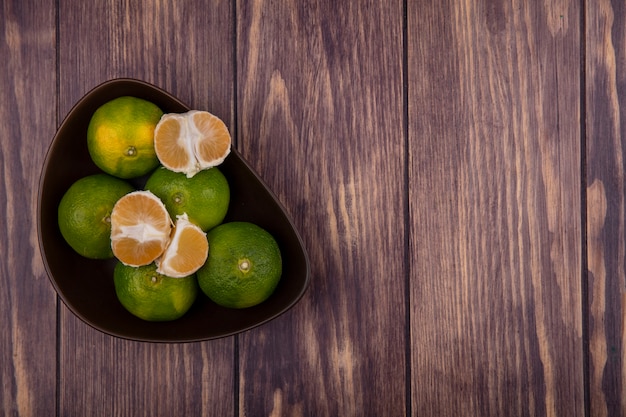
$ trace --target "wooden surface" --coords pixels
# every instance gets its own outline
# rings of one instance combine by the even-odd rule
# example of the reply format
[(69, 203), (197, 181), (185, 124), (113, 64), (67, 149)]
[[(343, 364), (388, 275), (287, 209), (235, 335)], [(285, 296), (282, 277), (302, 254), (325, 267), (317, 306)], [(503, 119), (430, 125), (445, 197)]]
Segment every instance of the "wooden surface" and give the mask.
[[(620, 1), (399, 1), (244, 1), (146, 2), (45, 0), (0, 1), (0, 170), (5, 218), (0, 227), (0, 415), (15, 416), (367, 416), (626, 416), (626, 316), (624, 138), (626, 134), (626, 7)], [(229, 124), (236, 146), (280, 198), (304, 239), (311, 263), (311, 284), (301, 302), (278, 319), (242, 334), (213, 341), (180, 345), (131, 342), (107, 336), (85, 325), (64, 306), (48, 281), (37, 243), (37, 193), (42, 163), (56, 129), (75, 102), (99, 83), (117, 77), (139, 78), (165, 89), (194, 108), (212, 110)]]

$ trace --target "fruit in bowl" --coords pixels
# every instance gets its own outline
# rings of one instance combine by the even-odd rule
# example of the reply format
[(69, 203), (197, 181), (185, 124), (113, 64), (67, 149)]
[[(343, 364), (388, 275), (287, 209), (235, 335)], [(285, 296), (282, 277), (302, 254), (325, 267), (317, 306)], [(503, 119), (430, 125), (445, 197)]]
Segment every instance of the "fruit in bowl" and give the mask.
[[(69, 113), (58, 130), (48, 151), (40, 179), (38, 221), (40, 248), (50, 281), (67, 307), (86, 323), (107, 334), (140, 341), (179, 342), (206, 340), (233, 334), (252, 328), (275, 318), (293, 306), (303, 295), (309, 280), (308, 258), (299, 235), (281, 203), (236, 150), (224, 145), (224, 123), (215, 116), (203, 111), (193, 111), (174, 97), (159, 88), (138, 80), (118, 79), (103, 83), (83, 97)], [(175, 314), (158, 315), (158, 320), (139, 316), (132, 311), (132, 295), (119, 276), (132, 277), (152, 274), (144, 291), (162, 281), (160, 276), (181, 280), (197, 274), (207, 261), (211, 252), (210, 231), (219, 225), (236, 222), (250, 223), (266, 231), (279, 249), (281, 275), (269, 296), (253, 305), (239, 308), (217, 304), (200, 289), (196, 297), (174, 297), (189, 302), (176, 304)], [(73, 248), (62, 232), (61, 220), (69, 209), (60, 204), (72, 186), (85, 178), (100, 175), (117, 176), (131, 186), (120, 196), (109, 197), (116, 203), (134, 193), (151, 196), (145, 201), (159, 201), (162, 215), (171, 221), (161, 232), (137, 213), (143, 211), (133, 204), (118, 213), (130, 213), (135, 220), (113, 215), (113, 224), (119, 226), (110, 236), (113, 248), (125, 248), (112, 257), (85, 256)], [(118, 160), (104, 171), (98, 157), (104, 153), (89, 145), (90, 129), (100, 108), (129, 98), (131, 103), (152, 104), (163, 113), (158, 119), (140, 116), (131, 120), (142, 120), (142, 132), (150, 131), (155, 143), (161, 142), (168, 145), (155, 150), (159, 163), (149, 169), (134, 171), (132, 159), (136, 154), (145, 154), (145, 140), (138, 144), (130, 143), (117, 147), (123, 156), (105, 155), (105, 159)], [(156, 254), (136, 263), (137, 257), (126, 258), (122, 253), (136, 251), (157, 243)], [(110, 116), (97, 118), (99, 129), (92, 134), (104, 142), (108, 131), (101, 126), (120, 116)], [(207, 146), (205, 130), (217, 131), (217, 146)], [(127, 268), (149, 268), (149, 274), (131, 274)], [(207, 196), (199, 192), (212, 187), (217, 191)], [(115, 270), (126, 270), (116, 278)], [(146, 167), (148, 158), (139, 158)], [(127, 121), (121, 125), (123, 130), (129, 126)], [(144, 295), (136, 301), (146, 302)], [(174, 291), (173, 286), (163, 294)], [(158, 123), (166, 121), (165, 128)]]

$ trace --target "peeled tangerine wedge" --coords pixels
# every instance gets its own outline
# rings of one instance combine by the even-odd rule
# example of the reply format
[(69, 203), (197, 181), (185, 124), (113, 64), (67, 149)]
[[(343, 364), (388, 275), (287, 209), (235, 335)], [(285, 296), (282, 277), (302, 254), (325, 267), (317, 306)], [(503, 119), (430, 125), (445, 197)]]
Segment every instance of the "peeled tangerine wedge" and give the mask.
[(123, 264), (136, 267), (150, 264), (163, 253), (169, 241), (172, 225), (171, 219), (162, 201), (149, 191), (136, 191), (125, 195), (116, 202), (111, 213), (111, 245), (113, 253)]
[(206, 111), (192, 110), (185, 113), (169, 113), (162, 116), (155, 129), (155, 138), (154, 142), (156, 154), (162, 165), (172, 171), (185, 173), (189, 179), (200, 171), (221, 164), (230, 152), (231, 144), (231, 139), (228, 129), (221, 119)]
[(207, 259), (209, 248), (208, 241), (205, 233), (196, 225), (188, 220), (187, 213), (178, 216), (170, 242), (162, 256), (156, 260), (157, 268), (156, 272), (170, 277), (179, 278), (185, 277), (191, 275), (203, 266)]

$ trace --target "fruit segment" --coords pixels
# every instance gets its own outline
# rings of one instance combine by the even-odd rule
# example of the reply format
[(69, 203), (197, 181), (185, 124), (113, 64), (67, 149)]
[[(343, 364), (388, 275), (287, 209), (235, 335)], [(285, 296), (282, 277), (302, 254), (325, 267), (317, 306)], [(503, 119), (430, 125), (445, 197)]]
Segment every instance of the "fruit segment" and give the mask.
[(190, 222), (187, 215), (183, 214), (178, 216), (171, 240), (162, 256), (156, 260), (157, 267), (157, 272), (164, 275), (175, 278), (182, 278), (190, 275), (196, 272), (205, 262), (207, 258), (209, 249), (208, 241), (204, 232), (196, 225)]
[(142, 266), (151, 263), (163, 253), (167, 245), (171, 231), (172, 222), (164, 205), (158, 197), (148, 191), (136, 191), (123, 196), (114, 206), (111, 215), (111, 245), (114, 255), (124, 264), (130, 266)]
[(157, 156), (162, 165), (175, 172), (183, 172), (190, 178), (202, 170), (216, 166), (222, 163), (230, 152), (231, 144), (231, 138), (227, 128), (223, 121), (216, 116), (206, 111), (192, 110), (183, 114), (171, 113), (163, 115), (155, 129), (154, 145)]
[(189, 137), (187, 124), (184, 116), (176, 114), (167, 114), (162, 117), (155, 130), (155, 150), (160, 161), (169, 169), (175, 172), (192, 172), (196, 167), (196, 162), (193, 153), (193, 149)]

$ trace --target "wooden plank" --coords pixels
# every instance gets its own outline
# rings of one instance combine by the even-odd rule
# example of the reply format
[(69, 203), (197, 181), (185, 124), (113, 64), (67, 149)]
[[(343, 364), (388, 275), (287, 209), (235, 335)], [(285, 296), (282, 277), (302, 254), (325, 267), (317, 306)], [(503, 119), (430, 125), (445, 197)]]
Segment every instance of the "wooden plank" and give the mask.
[[(232, 125), (233, 92), (232, 5), (228, 1), (181, 3), (163, 1), (125, 2), (103, 0), (79, 3), (61, 0), (59, 4), (60, 109), (61, 118), (83, 94), (105, 80), (120, 77), (139, 78), (162, 87), (194, 108), (210, 110)], [(66, 416), (106, 415), (159, 416), (214, 415), (225, 416), (234, 414), (233, 338), (185, 345), (138, 343), (113, 338), (91, 329), (63, 308), (61, 312), (60, 398), (59, 403), (60, 414)]]
[(15, 416), (55, 415), (56, 409), (56, 296), (45, 272), (39, 251), (37, 233), (37, 197), (39, 177), (46, 151), (56, 129), (55, 18), (54, 1), (18, 1), (2, 1), (0, 8), (0, 60), (3, 64), (0, 76), (0, 168), (3, 178), (0, 185), (4, 218), (0, 229), (0, 337), (0, 414)]
[(283, 202), (302, 234), (311, 260), (311, 284), (300, 304), (287, 314), (240, 337), (240, 415), (305, 416), (404, 415), (406, 411), (405, 336), (405, 225), (403, 220), (405, 183), (402, 71), (403, 10), (402, 1), (336, 2), (331, 0), (302, 3), (258, 0), (238, 3), (237, 15), (238, 53), (238, 139), (243, 153)]
[(581, 271), (580, 118), (580, 11), (578, 2), (540, 2), (506, 1), (446, 2), (408, 2), (408, 60), (411, 244), (411, 271), (412, 409), (422, 415), (541, 416), (584, 415), (584, 390)]
[(625, 246), (624, 242), (625, 226), (624, 151), (626, 147), (626, 88), (623, 73), (626, 69), (625, 36), (626, 10), (622, 2), (600, 1), (586, 3), (586, 58), (585, 73), (587, 90), (586, 103), (587, 112), (586, 133), (587, 236), (588, 272), (589, 354), (589, 397), (591, 416), (609, 416), (626, 415), (626, 301)]

